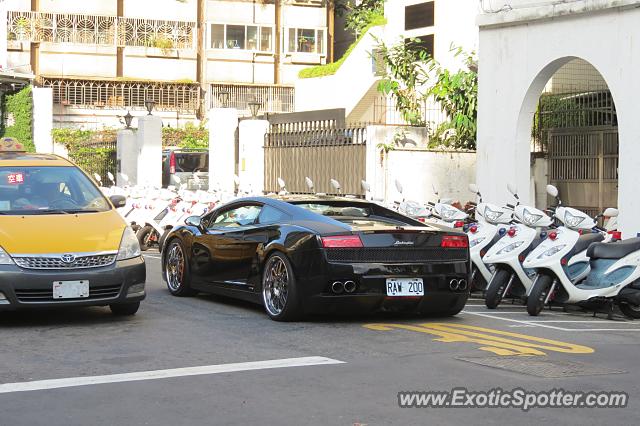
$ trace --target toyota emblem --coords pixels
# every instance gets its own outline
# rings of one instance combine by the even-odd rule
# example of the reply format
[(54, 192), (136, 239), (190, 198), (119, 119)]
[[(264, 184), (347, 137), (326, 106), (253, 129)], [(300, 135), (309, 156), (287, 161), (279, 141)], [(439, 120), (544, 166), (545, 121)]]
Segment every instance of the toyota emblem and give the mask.
[(64, 254), (61, 256), (61, 260), (65, 263), (69, 264), (73, 263), (76, 259), (76, 256), (73, 254)]

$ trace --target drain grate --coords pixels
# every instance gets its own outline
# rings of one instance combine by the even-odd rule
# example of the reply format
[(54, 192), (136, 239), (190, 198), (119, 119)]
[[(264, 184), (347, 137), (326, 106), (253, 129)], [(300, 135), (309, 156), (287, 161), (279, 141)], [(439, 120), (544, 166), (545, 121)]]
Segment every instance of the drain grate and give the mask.
[(463, 361), (485, 366), (543, 378), (555, 378), (596, 375), (619, 374), (627, 373), (623, 371), (571, 361), (551, 360), (540, 357), (514, 356), (493, 356), (489, 357), (457, 357), (456, 359)]

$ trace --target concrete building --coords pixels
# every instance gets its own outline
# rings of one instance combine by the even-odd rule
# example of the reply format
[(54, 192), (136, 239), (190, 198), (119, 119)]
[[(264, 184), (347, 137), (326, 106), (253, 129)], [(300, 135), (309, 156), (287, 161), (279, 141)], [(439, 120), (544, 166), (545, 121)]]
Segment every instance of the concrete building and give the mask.
[[(640, 1), (579, 0), (562, 2), (531, 0), (511, 0), (503, 7), (504, 2), (484, 1), (484, 10), (478, 17), (480, 35), (478, 153), (478, 181), (486, 198), (500, 202), (510, 199), (504, 185), (507, 181), (517, 183), (522, 199), (534, 202), (534, 194), (545, 181), (539, 178), (532, 186), (531, 159), (532, 126), (543, 90), (564, 90), (562, 85), (607, 88), (616, 109), (604, 111), (604, 119), (597, 123), (596, 129), (580, 126), (582, 132), (558, 138), (558, 147), (565, 149), (563, 156), (550, 159), (548, 181), (579, 185), (584, 193), (595, 193), (601, 201), (608, 194), (616, 195), (620, 213), (619, 223), (625, 237), (635, 236), (640, 230), (640, 202), (633, 189), (640, 180), (640, 158), (638, 154), (640, 123), (635, 116), (640, 85), (637, 78), (640, 68), (635, 40), (640, 36)], [(561, 187), (561, 195), (573, 197), (577, 191), (563, 191)], [(599, 130), (608, 125), (610, 132)]]
[(146, 100), (155, 100), (156, 109), (165, 122), (173, 126), (204, 117), (204, 111), (219, 104), (218, 95), (221, 91), (230, 92), (230, 105), (247, 115), (249, 102), (261, 102), (263, 112), (285, 112), (294, 110), (293, 84), (301, 68), (325, 63), (332, 53), (331, 37), (332, 9), (319, 0), (268, 1), (228, 0), (89, 0), (81, 3), (67, 0), (5, 0), (6, 19), (0, 15), (0, 41), (3, 47), (1, 66), (33, 74), (37, 85), (53, 88), (55, 126), (77, 125), (86, 127), (119, 126), (118, 116), (129, 110), (144, 110)]

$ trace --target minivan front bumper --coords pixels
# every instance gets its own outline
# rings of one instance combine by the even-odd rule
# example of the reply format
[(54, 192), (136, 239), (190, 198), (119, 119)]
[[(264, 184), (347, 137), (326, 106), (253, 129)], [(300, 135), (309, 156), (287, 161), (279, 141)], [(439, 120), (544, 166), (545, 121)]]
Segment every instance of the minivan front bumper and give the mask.
[[(146, 295), (144, 287), (146, 279), (146, 270), (144, 258), (140, 256), (135, 258), (119, 261), (105, 267), (79, 269), (71, 270), (46, 270), (24, 269), (14, 265), (0, 265), (0, 310), (13, 310), (27, 308), (77, 306), (103, 306), (115, 304), (138, 302), (144, 299)], [(89, 281), (89, 297), (74, 299), (53, 299), (53, 283), (60, 281), (79, 281), (84, 280)]]

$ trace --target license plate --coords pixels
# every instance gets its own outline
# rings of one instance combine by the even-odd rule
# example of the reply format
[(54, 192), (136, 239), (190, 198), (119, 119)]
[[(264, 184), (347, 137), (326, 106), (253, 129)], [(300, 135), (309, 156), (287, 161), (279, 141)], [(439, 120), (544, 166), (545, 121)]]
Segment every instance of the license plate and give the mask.
[(87, 298), (89, 297), (89, 280), (82, 280), (80, 281), (57, 281), (53, 283), (53, 299), (64, 299)]
[(386, 290), (387, 296), (424, 296), (424, 284), (422, 278), (388, 278), (386, 281)]

